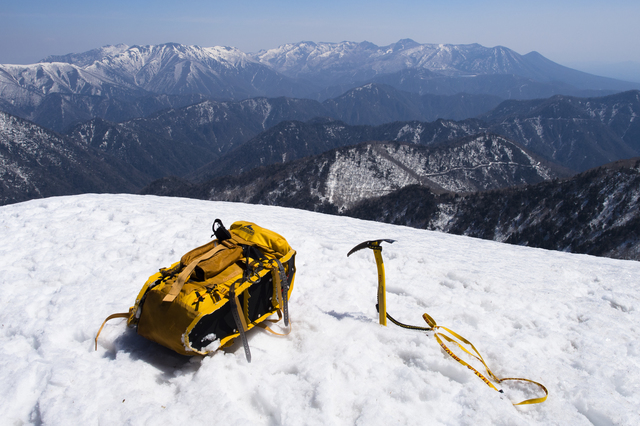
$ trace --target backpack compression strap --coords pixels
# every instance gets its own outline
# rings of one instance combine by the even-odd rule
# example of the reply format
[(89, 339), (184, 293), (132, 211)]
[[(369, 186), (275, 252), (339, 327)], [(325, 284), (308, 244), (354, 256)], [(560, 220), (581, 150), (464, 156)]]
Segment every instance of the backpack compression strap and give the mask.
[[(242, 306), (235, 287), (243, 281), (239, 280), (232, 284), (229, 291), (229, 298), (231, 305), (232, 315), (243, 345), (247, 361), (251, 363), (251, 354), (246, 333), (249, 328), (248, 323), (249, 319), (248, 308), (248, 301), (249, 295), (246, 291), (244, 297), (244, 307)], [(272, 259), (269, 263), (272, 269), (272, 273), (276, 295), (276, 299), (279, 305), (277, 312), (279, 317), (278, 321), (266, 320), (270, 322), (277, 322), (282, 318), (281, 309), (284, 313), (284, 318), (285, 326), (290, 325), (288, 309), (288, 292), (290, 286), (282, 264), (278, 259)], [(260, 323), (251, 323), (272, 333), (273, 334), (283, 336), (287, 334), (277, 333), (264, 324)]]
[[(231, 311), (243, 344), (244, 349), (247, 361), (251, 363), (251, 354), (246, 334), (248, 330), (247, 320), (245, 318), (245, 314), (241, 306), (236, 290), (236, 286), (239, 282), (238, 280), (231, 285), (229, 293), (229, 299), (232, 304)], [(248, 298), (245, 295), (245, 300)]]
[(212, 249), (197, 257), (193, 260), (182, 270), (173, 284), (168, 294), (163, 298), (163, 302), (173, 302), (180, 292), (182, 288), (199, 262), (209, 259), (215, 255), (218, 252), (226, 248), (231, 248), (234, 244), (226, 240), (223, 241)]
[(272, 259), (271, 262), (275, 262), (276, 266), (272, 271), (273, 280), (275, 285), (276, 297), (280, 308), (282, 309), (284, 317), (284, 321), (285, 327), (289, 325), (288, 297), (289, 285), (283, 265), (278, 259)]

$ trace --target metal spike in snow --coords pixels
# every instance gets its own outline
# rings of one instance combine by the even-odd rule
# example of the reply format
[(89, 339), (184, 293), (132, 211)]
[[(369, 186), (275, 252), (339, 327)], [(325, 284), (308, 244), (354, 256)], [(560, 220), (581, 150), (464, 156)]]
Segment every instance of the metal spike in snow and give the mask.
[(381, 242), (394, 243), (396, 240), (386, 239), (380, 239), (378, 240), (373, 240), (362, 242), (349, 251), (347, 255), (348, 257), (352, 254), (364, 248), (369, 248), (373, 250), (376, 262), (378, 274), (378, 294), (377, 292), (378, 305), (379, 321), (381, 325), (386, 326), (387, 324), (386, 301), (385, 276), (383, 261), (381, 253), (382, 249)]
[(290, 286), (285, 272), (284, 267), (280, 261), (276, 259), (276, 263), (278, 267), (282, 288), (283, 308), (282, 306), (285, 327), (289, 325), (288, 297), (289, 288)]

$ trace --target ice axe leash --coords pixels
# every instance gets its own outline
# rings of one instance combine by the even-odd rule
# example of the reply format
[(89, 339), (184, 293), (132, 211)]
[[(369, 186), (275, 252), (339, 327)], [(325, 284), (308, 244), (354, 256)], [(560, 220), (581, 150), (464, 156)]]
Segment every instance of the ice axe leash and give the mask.
[[(462, 365), (468, 368), (486, 384), (493, 389), (503, 394), (503, 390), (497, 388), (492, 381), (498, 384), (507, 381), (521, 381), (534, 384), (541, 388), (546, 393), (543, 397), (528, 399), (512, 405), (520, 405), (534, 404), (543, 402), (547, 399), (548, 391), (542, 384), (528, 379), (520, 378), (498, 378), (489, 368), (481, 355), (470, 341), (446, 327), (439, 326), (433, 318), (426, 313), (423, 314), (423, 318), (429, 327), (414, 326), (401, 323), (388, 314), (386, 310), (386, 289), (384, 265), (382, 255), (382, 241), (391, 244), (396, 240), (386, 239), (364, 241), (350, 250), (347, 257), (356, 252), (365, 248), (369, 248), (373, 250), (376, 262), (378, 275), (377, 304), (380, 325), (387, 326), (387, 319), (403, 328), (424, 331), (434, 331), (434, 337), (445, 352)], [(455, 345), (467, 354), (481, 363), (484, 367), (490, 380), (471, 365), (463, 360), (447, 347), (444, 341)], [(435, 330), (445, 330), (448, 335)]]

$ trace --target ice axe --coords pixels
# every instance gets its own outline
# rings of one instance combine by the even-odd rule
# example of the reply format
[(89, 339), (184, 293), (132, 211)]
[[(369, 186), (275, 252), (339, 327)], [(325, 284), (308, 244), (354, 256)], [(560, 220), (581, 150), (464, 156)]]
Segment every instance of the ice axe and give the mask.
[(381, 325), (386, 326), (387, 324), (386, 299), (385, 278), (384, 266), (381, 253), (382, 249), (381, 242), (395, 243), (395, 240), (387, 239), (380, 239), (378, 240), (365, 241), (352, 248), (347, 255), (348, 257), (352, 254), (364, 248), (369, 248), (373, 250), (377, 266), (378, 276), (378, 290), (377, 294), (378, 304), (379, 321)]
[[(443, 350), (455, 360), (472, 371), (489, 386), (495, 390), (504, 393), (491, 382), (491, 380), (498, 384), (505, 381), (521, 381), (531, 383), (540, 387), (544, 392), (545, 396), (525, 400), (514, 405), (534, 404), (544, 402), (547, 398), (548, 392), (544, 385), (528, 379), (520, 378), (498, 378), (489, 368), (480, 354), (472, 343), (457, 333), (443, 326), (439, 326), (433, 318), (425, 312), (423, 316), (429, 327), (422, 327), (403, 324), (396, 320), (386, 312), (386, 296), (384, 267), (381, 253), (382, 249), (381, 242), (392, 243), (396, 240), (383, 239), (362, 242), (350, 250), (347, 256), (365, 248), (373, 249), (378, 271), (378, 303), (379, 321), (381, 325), (387, 326), (387, 318), (393, 323), (403, 328), (421, 331), (434, 331), (433, 335)], [(446, 343), (451, 343), (477, 360), (485, 367), (488, 377), (484, 375), (474, 367), (459, 357), (448, 347)]]

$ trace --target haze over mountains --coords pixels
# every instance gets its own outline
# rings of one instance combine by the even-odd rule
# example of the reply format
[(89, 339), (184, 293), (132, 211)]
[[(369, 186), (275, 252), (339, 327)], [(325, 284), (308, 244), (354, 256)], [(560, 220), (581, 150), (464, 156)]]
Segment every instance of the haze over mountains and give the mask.
[[(520, 191), (521, 185), (540, 185), (619, 160), (640, 156), (640, 85), (586, 74), (553, 63), (534, 51), (523, 56), (503, 47), (420, 44), (406, 39), (383, 48), (369, 43), (298, 43), (252, 54), (226, 47), (203, 48), (172, 43), (155, 46), (108, 46), (83, 53), (49, 57), (34, 65), (0, 65), (0, 204), (47, 196), (93, 192), (144, 192), (282, 205), (349, 215), (371, 214), (366, 218), (454, 232), (524, 244), (538, 241), (521, 228), (516, 235), (505, 231), (518, 216), (500, 213), (492, 229), (459, 225), (472, 219), (442, 224), (448, 212), (459, 218), (479, 207), (470, 194), (490, 190)], [(640, 257), (634, 249), (619, 249), (619, 240), (605, 255)], [(592, 209), (573, 224), (576, 229), (589, 223), (602, 211)], [(627, 177), (640, 172), (635, 162), (614, 168)], [(587, 243), (564, 240), (551, 248), (576, 250)], [(612, 218), (604, 220), (605, 236), (616, 221)], [(418, 220), (409, 210), (429, 211)], [(534, 209), (530, 191), (525, 205)], [(634, 212), (623, 223), (635, 223)], [(454, 204), (445, 198), (459, 193)], [(634, 184), (616, 186), (631, 191)], [(566, 232), (581, 239), (587, 234)]]

